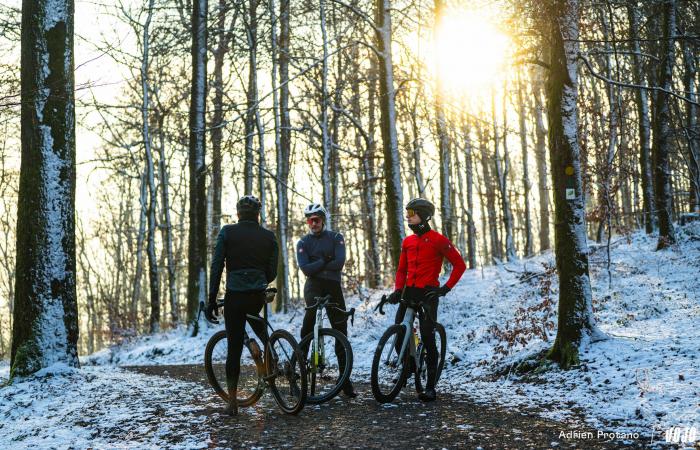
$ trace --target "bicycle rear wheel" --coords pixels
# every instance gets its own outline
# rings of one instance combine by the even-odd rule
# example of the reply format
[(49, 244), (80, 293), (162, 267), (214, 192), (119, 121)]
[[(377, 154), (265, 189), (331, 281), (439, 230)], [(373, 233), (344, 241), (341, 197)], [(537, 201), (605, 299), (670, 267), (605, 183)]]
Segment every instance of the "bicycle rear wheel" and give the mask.
[[(438, 323), (435, 323), (435, 333), (436, 345), (438, 352), (438, 360), (437, 373), (435, 383), (439, 381), (444, 365), (445, 360), (447, 339), (445, 330), (442, 324)], [(417, 392), (422, 392), (427, 383), (427, 374), (426, 353), (425, 345), (421, 343), (419, 351), (420, 356), (418, 369), (415, 373), (415, 387)]]
[[(339, 393), (346, 381), (350, 378), (353, 362), (353, 353), (347, 337), (337, 330), (328, 328), (320, 328), (319, 333), (319, 341), (314, 349), (312, 343), (314, 335), (310, 333), (299, 343), (302, 354), (306, 357), (306, 369), (309, 391), (306, 402), (316, 404), (330, 400)], [(342, 349), (337, 356), (335, 349), (336, 345)]]
[(404, 338), (405, 328), (401, 325), (392, 325), (385, 332), (381, 338), (376, 349), (373, 360), (371, 374), (371, 386), (373, 394), (376, 400), (381, 403), (385, 403), (393, 401), (401, 390), (408, 375), (408, 366), (409, 352), (407, 348), (403, 360), (399, 362), (399, 353)]
[(266, 379), (269, 383), (273, 395), (282, 411), (289, 414), (296, 414), (302, 410), (306, 401), (307, 391), (307, 380), (305, 364), (303, 356), (296, 341), (290, 333), (284, 330), (276, 330), (269, 338), (265, 359), (267, 366), (267, 374)]
[[(228, 350), (226, 330), (222, 330), (214, 334), (209, 340), (205, 349), (205, 369), (209, 382), (216, 392), (224, 401), (228, 402), (229, 398), (226, 380), (226, 372), (225, 368)], [(241, 369), (237, 389), (238, 406), (250, 406), (256, 403), (264, 392), (264, 384), (260, 383), (263, 370), (262, 362), (253, 359), (247, 346), (244, 345), (241, 360)]]

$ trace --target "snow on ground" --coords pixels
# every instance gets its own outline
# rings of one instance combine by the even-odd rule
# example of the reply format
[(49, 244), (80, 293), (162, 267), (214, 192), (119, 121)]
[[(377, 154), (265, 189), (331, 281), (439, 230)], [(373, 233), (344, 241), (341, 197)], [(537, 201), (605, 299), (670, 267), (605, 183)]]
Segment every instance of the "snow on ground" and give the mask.
[(0, 360), (0, 384), (1, 386), (3, 382), (9, 378), (9, 371), (10, 367), (9, 365), (9, 361), (6, 361)]
[(175, 448), (189, 449), (206, 448), (210, 442), (207, 435), (190, 426), (207, 418), (195, 413), (195, 407), (189, 406), (196, 398), (210, 395), (200, 385), (162, 378), (139, 375), (112, 367), (86, 367), (80, 370), (57, 364), (30, 377), (15, 381), (12, 385), (0, 389), (0, 449), (51, 448)]
[[(521, 379), (507, 369), (510, 365), (551, 346), (556, 330), (547, 330), (547, 342), (540, 337), (527, 336), (523, 344), (508, 348), (495, 330), (512, 329), (516, 316), (539, 323), (544, 314), (555, 313), (558, 290), (556, 275), (542, 275), (545, 264), (554, 265), (553, 256), (549, 253), (508, 265), (468, 271), (455, 289), (441, 300), (439, 320), (447, 329), (448, 351), (446, 366), (437, 391), (466, 393), (478, 401), (501, 404), (515, 408), (535, 407), (548, 417), (562, 421), (580, 413), (593, 427), (622, 432), (636, 432), (648, 436), (673, 426), (700, 427), (700, 329), (697, 325), (700, 314), (700, 223), (679, 228), (679, 245), (670, 250), (655, 252), (656, 237), (637, 233), (630, 238), (618, 237), (613, 241), (611, 262), (612, 282), (609, 287), (604, 248), (592, 246), (591, 267), (595, 316), (599, 327), (610, 339), (589, 344), (582, 355), (580, 367), (569, 371), (551, 370)], [(125, 393), (143, 378), (108, 368), (114, 366), (165, 364), (202, 364), (205, 345), (210, 336), (224, 326), (206, 326), (197, 338), (190, 338), (184, 328), (152, 336), (145, 336), (81, 359), (84, 366), (99, 366), (69, 375), (67, 379), (93, 376)], [(364, 301), (356, 296), (347, 298), (348, 307), (356, 307), (355, 325), (348, 329), (354, 354), (353, 380), (368, 380), (374, 350), (382, 333), (393, 320), (396, 307), (388, 306), (386, 316), (373, 311), (383, 292), (375, 291)], [(303, 313), (299, 309), (285, 314), (271, 314), (272, 325), (299, 334)], [(522, 315), (517, 308), (534, 308), (547, 296), (553, 300), (552, 307)], [(0, 393), (0, 416), (7, 413), (7, 393), (4, 389)], [(156, 442), (157, 435), (151, 431), (149, 442)], [(548, 319), (556, 326), (556, 315), (550, 315)], [(166, 386), (160, 386), (162, 395), (167, 396)], [(494, 351), (499, 345), (507, 355)], [(141, 397), (131, 394), (136, 404)]]

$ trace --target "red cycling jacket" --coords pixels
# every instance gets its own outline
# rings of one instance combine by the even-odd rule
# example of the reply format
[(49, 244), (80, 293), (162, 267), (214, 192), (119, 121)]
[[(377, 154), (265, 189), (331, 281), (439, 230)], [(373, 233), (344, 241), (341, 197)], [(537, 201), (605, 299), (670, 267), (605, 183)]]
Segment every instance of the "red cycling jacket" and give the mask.
[(444, 236), (432, 229), (422, 235), (413, 234), (403, 240), (399, 263), (396, 275), (395, 289), (401, 289), (405, 286), (423, 288), (427, 286), (439, 286), (438, 277), (442, 269), (443, 256), (452, 264), (452, 271), (446, 284), (451, 290), (460, 279), (466, 268), (464, 261), (454, 245)]

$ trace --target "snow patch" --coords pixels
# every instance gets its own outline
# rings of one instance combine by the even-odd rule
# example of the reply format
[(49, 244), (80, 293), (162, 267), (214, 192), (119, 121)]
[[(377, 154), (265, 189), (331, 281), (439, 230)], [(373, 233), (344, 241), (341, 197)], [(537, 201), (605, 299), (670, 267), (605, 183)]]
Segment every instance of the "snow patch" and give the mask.
[(62, 364), (55, 364), (30, 377), (16, 380), (13, 384), (0, 390), (0, 449), (47, 448), (173, 448), (192, 449), (207, 448), (210, 436), (189, 425), (205, 422), (206, 416), (200, 415), (192, 405), (197, 399), (208, 395), (199, 384), (137, 374), (109, 367), (91, 367), (78, 370)]

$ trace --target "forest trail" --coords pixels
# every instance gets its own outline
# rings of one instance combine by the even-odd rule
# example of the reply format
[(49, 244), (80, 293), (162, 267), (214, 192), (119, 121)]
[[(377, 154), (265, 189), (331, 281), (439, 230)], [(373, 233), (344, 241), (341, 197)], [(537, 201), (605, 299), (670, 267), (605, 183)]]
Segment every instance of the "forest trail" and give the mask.
[[(350, 400), (340, 396), (323, 405), (309, 405), (297, 416), (284, 415), (277, 407), (269, 391), (253, 408), (241, 408), (238, 417), (229, 417), (223, 414), (223, 402), (212, 392), (211, 397), (201, 399), (201, 404), (195, 405), (206, 419), (191, 426), (207, 427), (210, 434), (212, 445), (225, 448), (378, 448), (386, 449), (435, 448), (483, 449), (564, 448), (608, 449), (621, 448), (649, 448), (649, 437), (641, 437), (637, 442), (627, 443), (597, 438), (597, 431), (581, 422), (563, 423), (540, 418), (535, 411), (513, 410), (474, 403), (465, 395), (440, 392), (438, 401), (430, 405), (418, 402), (410, 382), (395, 403), (384, 405), (377, 403), (372, 396), (369, 384), (355, 381), (358, 398)], [(184, 381), (200, 383), (209, 387), (202, 365), (158, 365), (125, 367), (129, 370), (150, 376), (169, 377)], [(561, 432), (592, 433), (592, 439), (559, 437)]]

